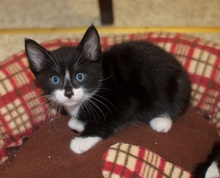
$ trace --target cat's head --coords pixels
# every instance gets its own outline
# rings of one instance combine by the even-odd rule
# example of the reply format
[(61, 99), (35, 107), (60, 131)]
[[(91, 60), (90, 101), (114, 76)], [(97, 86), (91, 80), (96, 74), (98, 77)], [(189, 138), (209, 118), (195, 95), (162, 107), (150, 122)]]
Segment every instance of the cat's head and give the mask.
[(101, 52), (100, 39), (96, 29), (92, 24), (87, 30), (78, 46), (74, 47), (62, 47), (58, 49), (53, 51), (49, 51), (44, 48), (34, 41), (30, 39), (25, 39), (25, 48), (31, 71), (33, 72), (36, 78), (47, 96), (54, 101), (62, 105), (67, 106), (75, 106), (81, 104), (88, 99), (97, 91), (100, 86), (101, 79), (102, 75), (101, 66), (100, 59), (101, 61)]

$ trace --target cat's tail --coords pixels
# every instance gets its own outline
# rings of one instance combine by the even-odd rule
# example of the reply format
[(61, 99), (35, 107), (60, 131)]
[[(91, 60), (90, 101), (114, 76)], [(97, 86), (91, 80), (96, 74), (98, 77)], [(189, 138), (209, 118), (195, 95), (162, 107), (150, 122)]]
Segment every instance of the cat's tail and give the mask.
[(193, 177), (198, 178), (220, 178), (220, 141), (213, 146), (213, 147), (212, 151), (205, 162), (198, 165), (195, 170), (193, 174)]

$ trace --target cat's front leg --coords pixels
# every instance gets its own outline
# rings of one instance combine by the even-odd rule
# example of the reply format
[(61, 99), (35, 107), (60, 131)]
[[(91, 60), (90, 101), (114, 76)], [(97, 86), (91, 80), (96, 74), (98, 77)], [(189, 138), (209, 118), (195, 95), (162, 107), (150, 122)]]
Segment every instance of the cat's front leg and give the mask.
[(66, 108), (71, 116), (71, 117), (68, 123), (69, 128), (78, 132), (80, 132), (84, 131), (86, 123), (78, 119), (78, 115), (80, 107), (80, 106), (76, 107), (66, 107)]
[(87, 151), (93, 147), (94, 146), (101, 141), (102, 141), (102, 138), (98, 136), (90, 136), (86, 137), (75, 137), (75, 138), (71, 140), (70, 147), (70, 148), (73, 152), (77, 154), (81, 154)]
[(112, 134), (116, 130), (114, 129), (118, 127), (115, 125), (110, 125), (106, 126), (104, 122), (102, 122), (98, 124), (96, 123), (87, 123), (86, 127), (85, 125), (85, 129), (81, 134), (81, 135), (72, 139), (70, 144), (70, 148), (74, 153), (81, 154), (89, 150), (90, 149), (105, 138), (106, 138)]
[(85, 128), (85, 123), (84, 122), (79, 120), (74, 117), (73, 117), (69, 120), (68, 124), (69, 128), (70, 128), (78, 132), (83, 132)]

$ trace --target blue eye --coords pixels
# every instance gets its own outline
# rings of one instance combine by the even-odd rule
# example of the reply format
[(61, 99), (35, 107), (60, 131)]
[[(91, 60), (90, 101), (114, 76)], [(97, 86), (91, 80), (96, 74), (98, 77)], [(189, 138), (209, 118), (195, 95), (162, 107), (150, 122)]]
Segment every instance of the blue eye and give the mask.
[(60, 83), (60, 78), (57, 76), (52, 76), (51, 78), (51, 82), (56, 85)]
[(78, 73), (76, 76), (76, 80), (79, 82), (83, 82), (85, 79), (85, 74), (81, 73)]

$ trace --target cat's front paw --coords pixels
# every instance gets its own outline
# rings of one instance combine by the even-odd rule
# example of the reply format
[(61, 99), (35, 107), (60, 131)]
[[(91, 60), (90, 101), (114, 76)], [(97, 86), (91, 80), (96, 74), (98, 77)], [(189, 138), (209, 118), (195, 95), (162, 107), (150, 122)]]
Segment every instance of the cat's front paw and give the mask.
[(81, 137), (77, 137), (72, 140), (71, 139), (70, 148), (74, 153), (81, 154), (87, 151), (93, 147), (95, 145), (103, 139), (100, 137), (94, 136), (96, 137), (84, 137), (86, 138)]
[(152, 129), (160, 133), (166, 133), (171, 129), (172, 125), (172, 120), (170, 118), (166, 117), (159, 117), (155, 118), (150, 121), (150, 125)]
[(81, 121), (76, 119), (77, 118), (71, 118), (68, 123), (69, 128), (70, 128), (77, 131), (77, 132), (81, 132), (84, 131), (85, 127), (85, 123)]

